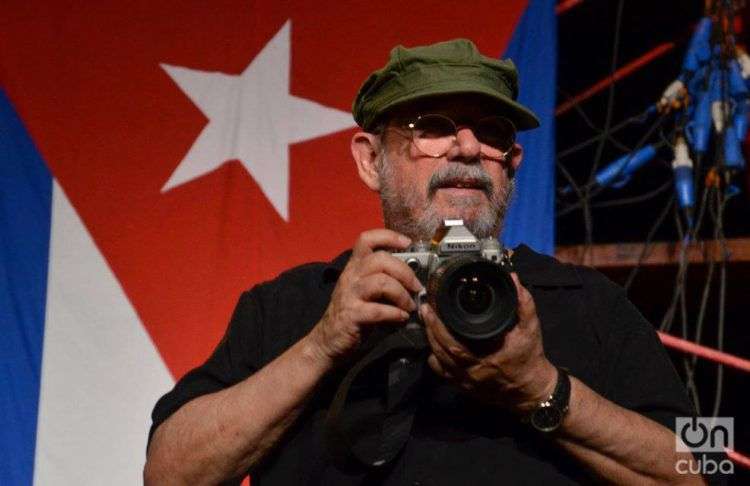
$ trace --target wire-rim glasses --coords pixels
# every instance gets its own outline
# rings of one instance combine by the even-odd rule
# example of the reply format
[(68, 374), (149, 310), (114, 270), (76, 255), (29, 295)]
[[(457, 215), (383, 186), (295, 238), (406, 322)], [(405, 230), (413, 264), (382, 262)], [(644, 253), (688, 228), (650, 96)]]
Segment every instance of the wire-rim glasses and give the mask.
[(483, 117), (475, 123), (470, 125), (457, 125), (450, 117), (440, 114), (427, 114), (419, 116), (403, 126), (410, 131), (413, 144), (420, 152), (429, 157), (438, 158), (444, 156), (452, 147), (456, 143), (458, 130), (466, 127), (471, 128), (481, 147), (481, 154), (486, 158), (499, 161), (505, 159), (511, 151), (515, 142), (516, 134), (516, 127), (508, 118), (498, 115)]

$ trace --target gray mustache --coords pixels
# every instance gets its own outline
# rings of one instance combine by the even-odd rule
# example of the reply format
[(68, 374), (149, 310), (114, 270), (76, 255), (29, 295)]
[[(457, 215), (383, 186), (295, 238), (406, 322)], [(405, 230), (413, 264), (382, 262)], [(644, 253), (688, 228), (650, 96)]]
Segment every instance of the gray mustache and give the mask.
[(454, 164), (449, 164), (439, 171), (434, 173), (430, 179), (428, 187), (428, 198), (433, 198), (437, 190), (454, 180), (459, 179), (472, 179), (480, 189), (490, 198), (494, 191), (494, 185), (491, 179), (481, 167), (476, 165)]

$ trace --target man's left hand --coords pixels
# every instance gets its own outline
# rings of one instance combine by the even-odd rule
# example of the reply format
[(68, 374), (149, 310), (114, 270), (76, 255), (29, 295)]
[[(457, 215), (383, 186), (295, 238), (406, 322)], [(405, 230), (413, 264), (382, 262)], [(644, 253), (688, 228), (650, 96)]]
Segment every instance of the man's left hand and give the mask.
[(556, 384), (557, 371), (544, 354), (539, 320), (531, 294), (520, 283), (516, 274), (511, 273), (518, 295), (518, 323), (498, 341), (489, 346), (469, 347), (455, 339), (429, 305), (423, 304), (420, 311), (432, 351), (427, 363), (435, 373), (486, 403), (499, 405), (521, 415), (525, 415), (550, 396)]

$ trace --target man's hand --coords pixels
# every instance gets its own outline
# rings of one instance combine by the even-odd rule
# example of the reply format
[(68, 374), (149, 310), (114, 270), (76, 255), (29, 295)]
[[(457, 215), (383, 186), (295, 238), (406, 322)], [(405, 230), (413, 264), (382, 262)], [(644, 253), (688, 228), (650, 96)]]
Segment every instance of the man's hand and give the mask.
[(468, 347), (455, 339), (428, 304), (423, 304), (420, 310), (422, 318), (426, 325), (427, 335), (432, 351), (427, 362), (436, 373), (486, 403), (501, 405), (517, 414), (526, 414), (540, 402), (548, 398), (554, 389), (557, 377), (557, 370), (546, 358), (543, 350), (540, 326), (533, 299), (527, 289), (520, 284), (517, 275), (512, 273), (518, 296), (518, 324), (504, 335), (502, 339), (491, 348), (480, 351)]
[(340, 276), (329, 305), (323, 317), (311, 332), (309, 336), (319, 350), (321, 358), (333, 362), (354, 350), (362, 340), (363, 331), (374, 325), (385, 324), (404, 324), (416, 307), (411, 293), (419, 292), (423, 287), (409, 266), (382, 249), (405, 249), (411, 243), (409, 238), (391, 230), (379, 229), (363, 232), (354, 247), (351, 258)]
[(404, 263), (380, 248), (404, 249), (411, 243), (408, 238), (390, 230), (374, 230), (363, 233), (355, 245), (351, 259), (340, 276), (329, 306), (323, 317), (308, 335), (258, 371), (239, 383), (218, 392), (201, 396), (187, 403), (157, 428), (150, 446), (144, 476), (145, 484), (216, 484), (243, 475), (262, 460), (279, 442), (284, 433), (295, 421), (310, 395), (338, 358), (353, 350), (360, 342), (363, 332), (374, 325), (403, 324), (415, 306), (410, 292), (418, 292), (422, 287), (412, 270)]

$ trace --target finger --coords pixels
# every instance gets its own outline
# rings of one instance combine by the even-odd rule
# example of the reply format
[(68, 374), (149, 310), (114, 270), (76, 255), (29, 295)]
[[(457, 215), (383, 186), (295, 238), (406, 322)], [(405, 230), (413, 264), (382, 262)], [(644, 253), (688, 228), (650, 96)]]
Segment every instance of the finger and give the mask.
[(444, 366), (434, 354), (428, 357), (427, 361), (428, 365), (433, 372), (447, 381), (467, 391), (472, 391), (475, 387), (474, 382), (467, 380), (465, 374), (458, 369), (459, 373), (455, 374), (449, 369)]
[(519, 293), (523, 287), (518, 276), (516, 272), (510, 272), (510, 276), (515, 286), (517, 293)]
[(443, 365), (437, 357), (432, 353), (427, 360), (428, 365), (436, 375), (437, 375), (448, 380), (453, 380), (453, 376), (450, 372), (445, 369)]
[(433, 348), (440, 357), (446, 356), (444, 360), (454, 366), (462, 368), (477, 362), (476, 357), (461, 343), (456, 340), (434, 311), (429, 304), (423, 304), (420, 308), (420, 314), (425, 324), (428, 338), (432, 337), (434, 344)]
[(363, 232), (359, 237), (353, 248), (353, 258), (359, 258), (371, 253), (378, 248), (385, 248), (404, 249), (408, 247), (411, 241), (408, 237), (394, 231), (386, 229), (376, 229)]
[(361, 299), (367, 302), (372, 302), (385, 300), (408, 312), (416, 311), (416, 305), (412, 296), (404, 287), (401, 283), (392, 277), (383, 273), (379, 273), (374, 275), (370, 275), (359, 280), (356, 289), (357, 293)]
[(392, 305), (372, 302), (365, 302), (358, 308), (355, 320), (361, 324), (404, 324), (409, 318), (410, 314), (402, 309)]
[(384, 251), (378, 251), (365, 257), (362, 262), (361, 275), (368, 275), (383, 272), (394, 278), (402, 284), (407, 289), (415, 293), (420, 292), (423, 288), (422, 284), (416, 276), (413, 270), (403, 261)]
[(524, 323), (535, 317), (536, 317), (536, 312), (534, 300), (530, 293), (521, 283), (516, 273), (511, 273), (510, 275), (516, 286), (518, 302), (519, 323)]
[(429, 345), (433, 352), (433, 356), (440, 361), (442, 365), (452, 368), (456, 368), (457, 366), (456, 362), (452, 359), (450, 355), (444, 347), (439, 343), (435, 337), (434, 333), (430, 327), (426, 326), (425, 328), (428, 341)]

